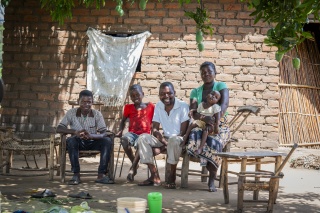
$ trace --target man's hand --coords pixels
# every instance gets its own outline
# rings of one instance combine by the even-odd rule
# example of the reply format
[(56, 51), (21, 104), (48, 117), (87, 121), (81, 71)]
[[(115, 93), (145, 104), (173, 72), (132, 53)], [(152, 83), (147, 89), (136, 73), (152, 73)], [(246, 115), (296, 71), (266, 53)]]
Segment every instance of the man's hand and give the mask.
[(87, 131), (84, 129), (80, 130), (76, 130), (74, 133), (75, 136), (76, 134), (76, 137), (82, 138), (85, 134)]
[(191, 109), (188, 114), (189, 117), (192, 118), (193, 118), (193, 116), (196, 111), (196, 109)]

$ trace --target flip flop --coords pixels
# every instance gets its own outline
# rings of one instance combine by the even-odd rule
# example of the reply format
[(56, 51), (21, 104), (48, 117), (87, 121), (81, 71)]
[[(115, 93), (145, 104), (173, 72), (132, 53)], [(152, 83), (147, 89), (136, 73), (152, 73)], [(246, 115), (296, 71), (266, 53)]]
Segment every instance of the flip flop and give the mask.
[(30, 196), (33, 198), (39, 198), (50, 197), (54, 197), (56, 196), (53, 192), (48, 189), (46, 189), (40, 193), (37, 193)]
[(81, 191), (80, 193), (76, 194), (69, 194), (68, 197), (75, 198), (88, 199), (92, 199), (92, 197), (89, 193)]
[(81, 183), (81, 181), (79, 177), (79, 176), (74, 175), (71, 180), (68, 181), (68, 185), (77, 185)]
[(104, 176), (103, 178), (95, 180), (95, 183), (108, 184), (114, 184), (114, 181), (107, 176)]
[(157, 183), (153, 181), (147, 179), (147, 180), (144, 181), (140, 183), (138, 183), (138, 186), (160, 186), (161, 184), (161, 182)]

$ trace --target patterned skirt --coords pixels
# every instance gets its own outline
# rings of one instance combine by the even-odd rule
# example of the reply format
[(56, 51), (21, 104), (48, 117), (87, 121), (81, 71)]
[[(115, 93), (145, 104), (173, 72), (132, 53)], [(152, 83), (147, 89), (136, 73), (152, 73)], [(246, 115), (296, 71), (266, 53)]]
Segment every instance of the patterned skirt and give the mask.
[(221, 163), (221, 158), (216, 156), (215, 153), (222, 152), (223, 147), (225, 146), (230, 137), (230, 130), (228, 126), (226, 124), (227, 122), (226, 117), (223, 117), (220, 122), (219, 129), (219, 135), (217, 136), (213, 136), (209, 135), (207, 138), (206, 143), (202, 151), (203, 152), (199, 154), (198, 155), (196, 151), (201, 143), (202, 135), (202, 131), (204, 131), (200, 128), (194, 128), (191, 132), (189, 136), (189, 141), (187, 147), (188, 154), (198, 158), (202, 158), (206, 160), (207, 160), (207, 162), (211, 163), (218, 169)]

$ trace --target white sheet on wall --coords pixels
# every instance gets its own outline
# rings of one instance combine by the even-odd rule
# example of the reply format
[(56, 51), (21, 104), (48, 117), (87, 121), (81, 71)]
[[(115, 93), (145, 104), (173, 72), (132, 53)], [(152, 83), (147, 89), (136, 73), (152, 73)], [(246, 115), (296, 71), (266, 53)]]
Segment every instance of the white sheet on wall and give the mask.
[(106, 106), (122, 106), (125, 100), (127, 91), (139, 61), (146, 39), (152, 35), (149, 31), (128, 37), (116, 37), (110, 36), (92, 28), (88, 28), (87, 33), (89, 38), (88, 49), (87, 74), (87, 88), (92, 91), (94, 95), (94, 99), (104, 102)]

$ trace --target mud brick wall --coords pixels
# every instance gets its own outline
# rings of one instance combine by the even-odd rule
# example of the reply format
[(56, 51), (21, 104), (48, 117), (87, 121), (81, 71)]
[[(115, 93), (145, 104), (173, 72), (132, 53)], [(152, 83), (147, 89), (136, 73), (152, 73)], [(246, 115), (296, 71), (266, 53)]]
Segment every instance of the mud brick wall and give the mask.
[[(1, 125), (16, 125), (18, 133), (25, 138), (36, 138), (47, 137), (52, 127), (56, 125), (67, 110), (72, 107), (68, 104), (68, 100), (76, 100), (80, 91), (86, 88), (87, 42), (86, 30), (91, 27), (110, 33), (124, 32), (137, 33), (149, 30), (152, 34), (151, 38), (147, 40), (142, 55), (142, 71), (135, 74), (134, 78), (132, 83), (139, 83), (143, 86), (145, 94), (145, 101), (158, 102), (158, 87), (162, 81), (169, 81), (173, 82), (178, 97), (188, 102), (191, 90), (201, 84), (201, 79), (199, 73), (199, 65), (205, 61), (211, 61), (216, 64), (218, 73), (216, 80), (226, 82), (230, 90), (230, 105), (229, 109), (230, 117), (235, 114), (237, 107), (244, 105), (252, 105), (261, 107), (261, 112), (256, 116), (250, 116), (247, 121), (235, 135), (239, 140), (238, 147), (270, 147), (277, 145), (278, 135), (278, 102), (279, 96), (278, 89), (279, 71), (278, 64), (274, 57), (275, 50), (263, 44), (264, 36), (269, 28), (261, 23), (255, 24), (245, 4), (240, 3), (240, 0), (205, 0), (205, 7), (210, 11), (211, 21), (215, 29), (213, 36), (205, 36), (205, 50), (200, 53), (196, 47), (195, 36), (196, 26), (194, 21), (184, 17), (184, 10), (193, 10), (198, 4), (193, 3), (180, 7), (178, 3), (165, 0), (161, 2), (150, 0), (145, 11), (138, 10), (138, 5), (124, 4), (124, 17), (119, 17), (114, 9), (116, 5), (112, 1), (100, 10), (78, 6), (73, 11), (73, 18), (61, 26), (51, 20), (49, 13), (41, 9), (38, 0), (12, 0), (5, 13), (4, 50), (3, 78), (6, 84), (6, 95), (2, 104), (1, 119)], [(111, 130), (115, 130), (118, 126), (122, 108), (113, 108), (103, 107), (102, 112)]]

